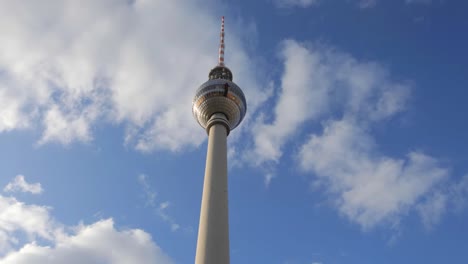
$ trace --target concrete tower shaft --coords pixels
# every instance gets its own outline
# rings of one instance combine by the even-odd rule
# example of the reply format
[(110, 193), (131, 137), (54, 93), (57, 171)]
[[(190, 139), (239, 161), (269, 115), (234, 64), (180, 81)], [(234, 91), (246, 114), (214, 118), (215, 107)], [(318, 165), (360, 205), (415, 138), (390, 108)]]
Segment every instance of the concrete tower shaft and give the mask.
[(209, 126), (209, 133), (206, 162), (203, 191), (198, 234), (195, 264), (229, 264), (230, 260), (229, 247), (229, 231), (228, 208), (228, 189), (227, 166), (227, 130), (226, 126), (216, 122), (223, 122), (224, 118), (223, 114), (215, 114), (211, 120), (214, 124)]

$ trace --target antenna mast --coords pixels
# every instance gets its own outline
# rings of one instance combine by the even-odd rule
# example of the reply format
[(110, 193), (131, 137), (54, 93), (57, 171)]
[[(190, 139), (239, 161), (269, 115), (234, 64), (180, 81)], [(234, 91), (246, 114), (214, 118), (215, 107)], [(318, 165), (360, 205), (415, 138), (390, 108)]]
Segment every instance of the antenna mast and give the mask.
[(224, 51), (225, 47), (224, 38), (224, 16), (222, 16), (221, 21), (221, 27), (220, 40), (219, 55), (218, 66), (224, 66)]

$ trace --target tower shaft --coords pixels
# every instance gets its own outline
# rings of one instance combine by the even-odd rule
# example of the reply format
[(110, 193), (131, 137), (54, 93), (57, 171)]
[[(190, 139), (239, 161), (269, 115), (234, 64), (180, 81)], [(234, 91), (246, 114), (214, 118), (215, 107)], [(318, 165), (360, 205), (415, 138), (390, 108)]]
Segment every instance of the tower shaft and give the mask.
[(230, 264), (229, 248), (228, 200), (227, 158), (227, 140), (228, 130), (226, 117), (222, 114), (215, 114), (210, 120), (210, 124), (208, 132), (208, 142), (205, 173), (198, 236), (195, 264)]

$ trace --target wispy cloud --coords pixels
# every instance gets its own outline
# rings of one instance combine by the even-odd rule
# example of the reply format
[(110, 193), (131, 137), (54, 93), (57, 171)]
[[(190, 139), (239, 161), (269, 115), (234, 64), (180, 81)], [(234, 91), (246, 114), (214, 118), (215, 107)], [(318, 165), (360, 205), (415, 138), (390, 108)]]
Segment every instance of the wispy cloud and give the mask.
[(296, 7), (305, 8), (319, 4), (320, 1), (318, 0), (273, 0), (273, 3), (279, 8), (289, 8)]
[(430, 0), (405, 0), (405, 3), (408, 4), (430, 4), (434, 1)]
[(465, 208), (468, 201), (468, 175), (464, 175), (458, 182), (449, 182), (445, 187), (438, 190), (427, 197), (417, 206), (417, 210), (423, 222), (424, 226), (427, 230), (432, 230), (441, 220), (444, 214), (450, 212), (458, 213)]
[[(319, 0), (272, 0), (274, 4), (277, 8), (307, 8), (315, 6), (317, 6), (323, 1)], [(377, 0), (356, 0), (357, 6), (362, 9), (372, 8), (373, 7), (377, 4)], [(428, 1), (426, 0), (418, 0), (421, 1)], [(407, 0), (406, 0), (407, 2), (412, 0)], [(413, 0), (414, 1), (419, 1), (417, 0)]]
[(150, 185), (148, 181), (148, 176), (144, 174), (140, 174), (138, 177), (138, 182), (142, 187), (144, 191), (146, 203), (147, 206), (155, 210), (156, 214), (165, 222), (169, 224), (171, 231), (177, 231), (181, 226), (176, 222), (174, 218), (167, 213), (167, 210), (171, 205), (169, 201), (157, 202), (156, 197), (157, 197), (157, 193)]
[(176, 223), (176, 222), (172, 217), (168, 215), (167, 210), (168, 207), (169, 209), (170, 203), (167, 201), (160, 203), (159, 207), (157, 210), (158, 215), (165, 221), (170, 224), (170, 227), (172, 231), (177, 231), (180, 227), (180, 225)]
[(436, 192), (430, 196), (423, 202), (417, 206), (418, 213), (420, 214), (423, 223), (426, 229), (430, 229), (437, 224), (438, 224), (441, 219), (442, 215), (446, 212), (447, 208), (447, 195), (441, 192)]
[(460, 211), (464, 209), (467, 205), (468, 199), (468, 174), (462, 177), (459, 182), (453, 184), (448, 188), (447, 193), (449, 194), (450, 198), (449, 200), (453, 202), (454, 207), (456, 211)]
[(363, 9), (375, 7), (377, 3), (377, 0), (359, 0), (358, 3), (359, 8)]
[(34, 194), (39, 194), (43, 192), (43, 191), (42, 187), (40, 183), (28, 183), (25, 179), (23, 175), (17, 175), (14, 179), (5, 186), (3, 190), (5, 192), (28, 192)]
[(156, 206), (156, 197), (157, 193), (152, 189), (147, 180), (147, 178), (148, 176), (144, 174), (140, 174), (138, 177), (138, 182), (142, 187), (145, 195), (146, 205), (149, 206), (153, 207)]

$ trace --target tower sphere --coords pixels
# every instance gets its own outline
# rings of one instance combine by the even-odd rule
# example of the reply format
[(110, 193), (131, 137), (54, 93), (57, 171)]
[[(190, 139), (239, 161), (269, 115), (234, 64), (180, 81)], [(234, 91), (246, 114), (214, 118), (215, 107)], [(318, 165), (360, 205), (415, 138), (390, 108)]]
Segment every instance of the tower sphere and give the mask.
[(204, 129), (209, 129), (208, 122), (213, 114), (220, 113), (225, 115), (229, 127), (228, 132), (238, 126), (246, 114), (247, 106), (245, 97), (241, 89), (232, 80), (232, 73), (227, 67), (218, 65), (210, 71), (209, 80), (199, 87), (193, 100), (192, 107), (192, 111), (195, 118)]

